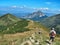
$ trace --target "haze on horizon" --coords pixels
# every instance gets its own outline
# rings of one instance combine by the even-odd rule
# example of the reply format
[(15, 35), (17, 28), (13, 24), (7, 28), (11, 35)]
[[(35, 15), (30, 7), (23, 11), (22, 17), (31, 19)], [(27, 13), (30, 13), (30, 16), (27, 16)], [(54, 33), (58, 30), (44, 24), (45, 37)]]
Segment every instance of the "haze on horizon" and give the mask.
[(0, 0), (0, 13), (5, 12), (6, 13), (10, 13), (8, 12), (13, 13), (26, 12), (31, 12), (35, 11), (40, 10), (44, 12), (55, 13), (60, 13), (60, 0)]

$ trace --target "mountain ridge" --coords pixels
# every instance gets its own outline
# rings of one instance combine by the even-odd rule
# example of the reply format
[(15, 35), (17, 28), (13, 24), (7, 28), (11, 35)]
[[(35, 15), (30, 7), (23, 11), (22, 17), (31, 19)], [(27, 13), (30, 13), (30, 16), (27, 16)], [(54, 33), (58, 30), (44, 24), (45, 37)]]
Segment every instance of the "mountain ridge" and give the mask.
[(40, 10), (35, 12), (34, 12), (30, 14), (29, 14), (23, 18), (30, 19), (36, 21), (42, 20), (43, 19), (47, 17), (49, 16), (47, 16), (42, 12)]
[(0, 23), (3, 22), (2, 25), (5, 24), (11, 24), (16, 22), (20, 20), (20, 19), (13, 15), (9, 13), (6, 14), (0, 17)]
[(50, 28), (54, 27), (59, 35), (60, 33), (60, 14), (56, 14), (56, 15), (43, 19), (45, 20), (40, 21), (41, 23), (49, 28)]
[[(48, 34), (48, 30), (50, 29), (44, 26), (44, 25), (40, 24), (40, 22), (39, 23), (31, 20), (28, 20), (28, 19), (21, 19), (19, 21), (15, 22), (13, 24), (10, 24), (10, 25), (8, 24), (7, 25), (0, 25), (0, 36), (1, 38), (0, 38), (0, 43), (1, 45), (22, 45), (23, 44), (23, 45), (29, 45), (30, 43), (27, 42), (28, 41), (31, 42), (31, 45), (37, 45), (37, 43), (39, 43), (39, 45), (47, 45), (47, 43), (45, 41), (49, 39), (49, 34)], [(53, 42), (53, 45), (60, 45), (60, 42), (59, 41), (60, 41), (60, 38), (58, 42), (58, 39), (56, 39), (56, 41)], [(4, 20), (1, 21), (5, 21), (6, 20), (7, 21), (5, 15), (1, 19), (3, 18)], [(9, 15), (9, 19), (14, 18), (15, 19), (14, 16), (10, 17), (11, 15)], [(7, 15), (7, 18), (8, 18), (8, 15)], [(3, 23), (3, 22), (0, 22), (0, 23)], [(8, 22), (5, 22), (4, 24)], [(9, 23), (11, 23), (11, 21)], [(45, 34), (47, 34), (45, 35)], [(8, 21), (9, 21), (9, 20)], [(32, 40), (31, 40), (32, 39)], [(26, 43), (25, 42), (26, 42)]]

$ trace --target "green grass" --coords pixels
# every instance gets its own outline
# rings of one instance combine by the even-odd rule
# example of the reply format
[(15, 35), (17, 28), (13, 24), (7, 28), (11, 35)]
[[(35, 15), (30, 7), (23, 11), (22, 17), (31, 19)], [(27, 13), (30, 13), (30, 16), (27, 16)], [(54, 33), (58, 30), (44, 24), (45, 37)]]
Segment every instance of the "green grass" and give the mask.
[(24, 27), (28, 26), (28, 21), (23, 19), (22, 21), (19, 21), (13, 24), (5, 26), (4, 25), (0, 25), (0, 33), (3, 32), (5, 34), (12, 34), (22, 32), (29, 31), (29, 29)]
[[(6, 17), (4, 16), (5, 18), (2, 17), (2, 20), (5, 20), (5, 22), (3, 21), (5, 23), (6, 21), (10, 21), (8, 22), (8, 25), (0, 25), (0, 45), (21, 45), (22, 43), (28, 40), (30, 41), (30, 37), (32, 37), (32, 34), (34, 34), (35, 37), (34, 39), (36, 41), (36, 40), (39, 40), (41, 45), (42, 44), (42, 45), (46, 45), (46, 42), (45, 41), (49, 39), (48, 32), (49, 32), (49, 28), (46, 27), (40, 23), (38, 23), (33, 21), (27, 21), (28, 20), (22, 19), (22, 20), (15, 22), (13, 21), (14, 23), (13, 24), (9, 24), (9, 23), (11, 23), (12, 20), (16, 19), (17, 20), (14, 16), (12, 17), (9, 14), (10, 18), (9, 19), (5, 20)], [(55, 40), (55, 42), (53, 44), (55, 45), (60, 45), (60, 40)], [(41, 34), (38, 34), (38, 32), (39, 30), (43, 32)], [(35, 42), (34, 43), (32, 43), (32, 45), (36, 45)], [(28, 44), (25, 44), (25, 45), (28, 45)], [(12, 20), (10, 20), (12, 18)], [(57, 27), (59, 27), (58, 25)], [(36, 28), (38, 28), (37, 30)], [(30, 29), (32, 29), (30, 30)], [(29, 31), (31, 31), (29, 32)], [(19, 35), (19, 34), (21, 34)], [(1, 23), (2, 24), (2, 23)]]

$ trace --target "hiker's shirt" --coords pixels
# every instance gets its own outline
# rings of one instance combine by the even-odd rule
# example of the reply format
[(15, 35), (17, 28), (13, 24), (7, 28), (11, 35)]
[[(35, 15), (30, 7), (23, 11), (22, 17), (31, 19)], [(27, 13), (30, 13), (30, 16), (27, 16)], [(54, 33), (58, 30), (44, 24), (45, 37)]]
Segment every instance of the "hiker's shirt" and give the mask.
[(55, 37), (56, 33), (56, 31), (52, 30), (50, 31), (50, 35), (53, 31), (55, 35), (52, 36), (52, 35), (49, 36), (54, 37)]

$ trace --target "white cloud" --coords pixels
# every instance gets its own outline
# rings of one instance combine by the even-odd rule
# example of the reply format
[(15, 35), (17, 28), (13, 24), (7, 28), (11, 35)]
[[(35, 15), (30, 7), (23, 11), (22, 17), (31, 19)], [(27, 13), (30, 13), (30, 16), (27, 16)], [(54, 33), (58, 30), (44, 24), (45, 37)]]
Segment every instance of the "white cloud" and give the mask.
[(49, 10), (49, 8), (38, 8), (41, 10)]
[(23, 6), (19, 8), (25, 8)]
[(27, 6), (25, 5), (21, 6), (19, 7), (21, 8), (27, 8)]
[(15, 8), (26, 8), (28, 6), (25, 5), (21, 6), (17, 6), (15, 5), (10, 7)]
[(23, 7), (28, 7), (25, 5), (23, 5)]
[(18, 6), (12, 6), (12, 8), (16, 8)]
[(51, 2), (44, 2), (47, 4), (51, 4)]
[(46, 7), (47, 8), (28, 8), (30, 9), (37, 10), (41, 10), (44, 11), (42, 10), (46, 11), (50, 9)]
[(44, 8), (36, 8), (28, 7), (25, 5), (21, 6), (12, 6), (12, 8), (17, 8), (26, 9), (37, 10), (48, 10), (50, 9), (46, 7)]
[(59, 11), (60, 13), (60, 10), (58, 10)]
[(36, 8), (31, 8), (34, 10), (39, 10)]
[(50, 8), (45, 8), (43, 9), (48, 10)]

